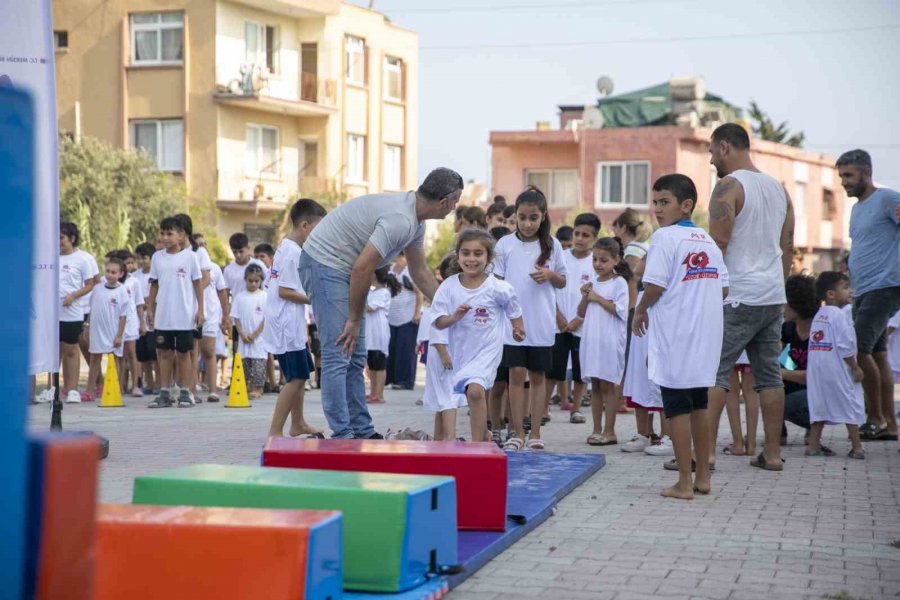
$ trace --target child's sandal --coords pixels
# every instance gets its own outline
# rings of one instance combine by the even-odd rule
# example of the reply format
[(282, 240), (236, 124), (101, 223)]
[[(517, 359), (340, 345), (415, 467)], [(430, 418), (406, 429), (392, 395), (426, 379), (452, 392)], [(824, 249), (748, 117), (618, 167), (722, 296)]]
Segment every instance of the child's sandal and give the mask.
[(543, 440), (539, 439), (529, 439), (526, 445), (526, 447), (530, 450), (540, 451), (545, 449), (545, 445)]
[(525, 444), (524, 440), (520, 438), (512, 437), (505, 442), (503, 446), (503, 451), (516, 452), (521, 451)]

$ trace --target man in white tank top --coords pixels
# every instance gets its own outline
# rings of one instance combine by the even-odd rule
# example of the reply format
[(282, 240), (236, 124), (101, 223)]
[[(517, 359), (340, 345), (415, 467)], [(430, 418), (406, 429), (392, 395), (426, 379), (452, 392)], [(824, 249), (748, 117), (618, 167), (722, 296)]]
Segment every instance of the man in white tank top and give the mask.
[(738, 124), (724, 124), (713, 132), (710, 145), (711, 162), (720, 178), (711, 195), (709, 209), (710, 234), (722, 250), (730, 278), (729, 294), (724, 307), (724, 338), (716, 385), (709, 393), (712, 445), (711, 465), (715, 462), (715, 443), (730, 376), (737, 359), (746, 349), (760, 398), (765, 436), (764, 451), (752, 459), (750, 465), (769, 470), (782, 471), (780, 440), (784, 410), (784, 391), (779, 360), (786, 278), (790, 272), (793, 249), (794, 216), (790, 198), (780, 182), (754, 167), (749, 154), (750, 140), (747, 131)]

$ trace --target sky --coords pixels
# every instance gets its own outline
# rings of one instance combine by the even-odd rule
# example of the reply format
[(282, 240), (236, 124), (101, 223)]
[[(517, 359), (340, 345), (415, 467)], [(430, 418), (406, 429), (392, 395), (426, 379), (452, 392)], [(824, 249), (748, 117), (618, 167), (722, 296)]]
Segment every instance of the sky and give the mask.
[[(439, 165), (457, 169), (465, 180), (490, 181), (490, 130), (534, 130), (537, 121), (549, 121), (557, 128), (559, 104), (593, 104), (597, 98), (595, 82), (602, 74), (613, 78), (616, 94), (662, 83), (675, 76), (702, 75), (707, 90), (745, 109), (753, 99), (774, 119), (806, 134), (805, 149), (834, 156), (858, 146), (872, 153), (876, 182), (900, 190), (900, 0), (529, 0), (460, 0), (453, 2), (426, 0), (374, 0), (373, 8), (387, 15), (394, 23), (419, 33), (419, 179)], [(368, 0), (354, 0), (353, 4), (368, 5)]]

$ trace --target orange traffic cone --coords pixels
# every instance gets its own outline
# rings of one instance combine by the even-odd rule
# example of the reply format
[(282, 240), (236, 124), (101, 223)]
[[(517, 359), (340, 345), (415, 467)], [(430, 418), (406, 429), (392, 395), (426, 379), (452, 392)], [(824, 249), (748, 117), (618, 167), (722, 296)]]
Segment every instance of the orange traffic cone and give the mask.
[(225, 405), (226, 408), (247, 408), (251, 407), (249, 400), (240, 354), (235, 353), (233, 363), (230, 388), (229, 389), (228, 399)]
[(113, 354), (107, 354), (107, 366), (103, 389), (99, 407), (124, 407), (121, 394), (119, 377), (117, 373), (115, 357)]

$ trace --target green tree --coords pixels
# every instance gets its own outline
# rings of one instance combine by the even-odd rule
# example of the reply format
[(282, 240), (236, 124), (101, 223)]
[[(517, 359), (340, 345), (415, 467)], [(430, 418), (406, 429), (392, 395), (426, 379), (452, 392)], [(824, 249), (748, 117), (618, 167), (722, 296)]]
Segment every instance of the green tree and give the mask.
[(452, 251), (455, 238), (454, 224), (452, 218), (447, 218), (438, 223), (437, 233), (426, 246), (426, 256), (427, 262), (432, 270), (437, 269), (444, 257)]
[(755, 102), (751, 100), (750, 105), (750, 117), (756, 123), (753, 127), (753, 132), (763, 140), (771, 141), (784, 144), (798, 148), (802, 148), (805, 138), (805, 134), (801, 132), (790, 133), (788, 129), (788, 125), (786, 121), (782, 122), (776, 126), (772, 120)]
[(186, 195), (183, 183), (171, 175), (158, 171), (153, 162), (146, 154), (116, 148), (98, 139), (83, 137), (77, 142), (65, 135), (59, 135), (60, 220), (75, 222), (81, 233), (80, 247), (100, 258), (111, 249), (127, 247), (133, 249), (138, 243), (156, 240), (159, 223), (162, 217), (185, 211)]

